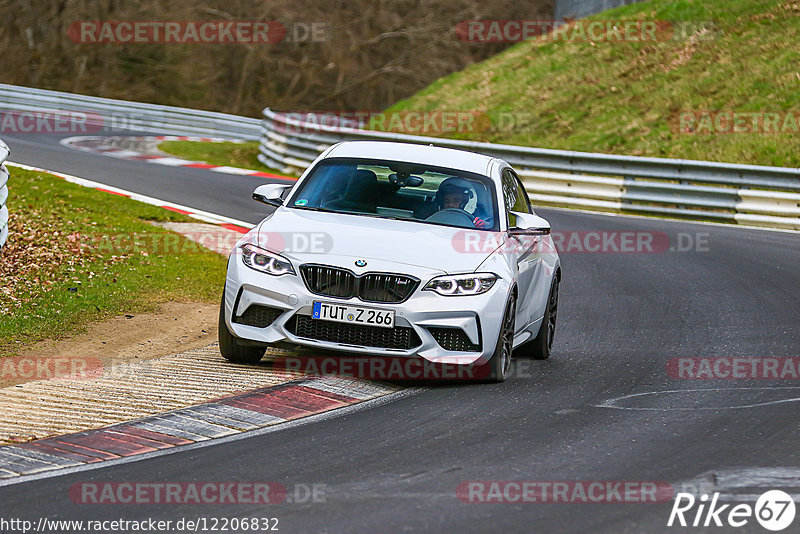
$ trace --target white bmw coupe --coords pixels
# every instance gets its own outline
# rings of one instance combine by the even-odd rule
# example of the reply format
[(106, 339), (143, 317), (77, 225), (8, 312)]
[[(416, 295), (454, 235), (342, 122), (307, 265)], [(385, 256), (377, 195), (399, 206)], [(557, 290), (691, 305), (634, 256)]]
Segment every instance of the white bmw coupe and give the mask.
[(503, 381), (509, 373), (511, 355), (544, 359), (550, 356), (556, 324), (561, 268), (547, 221), (534, 213), (527, 194), (514, 169), (504, 160), (465, 151), (393, 142), (352, 141), (331, 146), (313, 162), (294, 185), (265, 184), (256, 189), (252, 197), (276, 209), (239, 241), (230, 256), (219, 322), (219, 351), (228, 360), (246, 363), (259, 362), (268, 346), (289, 344), (364, 355), (422, 358), (430, 362), (483, 367), (489, 380)]

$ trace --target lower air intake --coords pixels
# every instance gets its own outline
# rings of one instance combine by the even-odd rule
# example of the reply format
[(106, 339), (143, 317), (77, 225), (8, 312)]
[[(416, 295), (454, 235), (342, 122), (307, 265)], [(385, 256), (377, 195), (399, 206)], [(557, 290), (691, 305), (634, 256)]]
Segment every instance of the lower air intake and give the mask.
[(315, 340), (367, 347), (408, 350), (421, 345), (421, 339), (411, 327), (403, 327), (385, 328), (373, 326), (348, 324), (314, 319), (305, 315), (297, 315), (287, 325), (287, 329), (296, 336)]
[(243, 314), (234, 318), (233, 322), (239, 324), (256, 327), (263, 328), (270, 326), (283, 312), (283, 310), (261, 305), (250, 305)]
[(436, 327), (432, 327), (428, 329), (438, 344), (447, 351), (474, 352), (479, 352), (481, 349), (480, 345), (472, 343), (466, 333), (460, 328)]

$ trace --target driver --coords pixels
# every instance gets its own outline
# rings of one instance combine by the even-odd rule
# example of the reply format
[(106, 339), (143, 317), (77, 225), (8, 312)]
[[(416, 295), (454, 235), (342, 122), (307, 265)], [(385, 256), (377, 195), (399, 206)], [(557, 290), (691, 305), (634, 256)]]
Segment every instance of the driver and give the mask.
[[(472, 189), (466, 181), (459, 178), (451, 177), (442, 181), (437, 191), (435, 198), (435, 204), (437, 211), (445, 209), (459, 209), (465, 211), (465, 207), (469, 201), (473, 194)], [(486, 221), (478, 217), (474, 217), (473, 224), (476, 228), (484, 228), (488, 226)]]

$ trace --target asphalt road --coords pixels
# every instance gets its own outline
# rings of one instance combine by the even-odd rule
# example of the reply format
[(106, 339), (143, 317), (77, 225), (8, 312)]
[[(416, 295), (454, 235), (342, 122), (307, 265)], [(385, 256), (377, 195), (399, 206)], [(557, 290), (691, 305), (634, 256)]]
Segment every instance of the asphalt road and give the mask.
[[(252, 191), (260, 184), (281, 182), (262, 177), (218, 173), (202, 169), (183, 167), (167, 167), (140, 161), (120, 159), (96, 153), (75, 150), (60, 145), (58, 136), (50, 134), (18, 134), (14, 136), (3, 133), (1, 137), (11, 148), (10, 161), (39, 167), (77, 176), (164, 200), (178, 199), (173, 202), (255, 223), (263, 218), (266, 207), (252, 200)], [(131, 132), (131, 135), (155, 135), (151, 133)]]
[[(154, 458), (0, 488), (0, 517), (94, 519), (177, 519), (197, 517), (276, 517), (281, 532), (658, 532), (703, 530), (666, 526), (672, 503), (642, 504), (462, 503), (455, 494), (465, 481), (666, 481), (678, 487), (703, 476), (724, 491), (727, 483), (736, 480), (735, 492), (757, 494), (774, 487), (800, 494), (800, 383), (796, 380), (678, 380), (667, 375), (666, 362), (675, 357), (800, 357), (800, 268), (800, 240), (793, 234), (649, 219), (617, 217), (541, 209), (555, 230), (664, 232), (674, 243), (701, 240), (699, 250), (646, 253), (562, 253), (563, 278), (556, 346), (549, 362), (522, 362), (514, 377), (499, 385), (436, 384), (394, 402), (263, 435)], [(7, 137), (13, 160), (62, 171), (182, 204), (255, 222), (260, 210), (248, 197), (259, 179), (153, 165), (70, 151), (47, 139)], [(92, 481), (131, 482), (276, 481), (286, 486), (324, 484), (325, 502), (260, 505), (111, 505), (75, 504), (67, 494), (73, 484)], [(767, 532), (752, 519), (745, 528), (712, 528), (716, 531)], [(758, 479), (747, 469), (770, 469), (777, 478)], [(655, 394), (615, 400), (623, 396), (651, 392)], [(624, 409), (599, 407), (610, 402)], [(788, 531), (798, 532), (799, 518)]]

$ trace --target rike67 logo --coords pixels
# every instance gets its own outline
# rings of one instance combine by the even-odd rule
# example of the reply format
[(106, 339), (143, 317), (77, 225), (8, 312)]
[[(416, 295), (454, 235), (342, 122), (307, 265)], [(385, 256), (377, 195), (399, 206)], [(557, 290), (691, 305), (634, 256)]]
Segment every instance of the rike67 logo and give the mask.
[(795, 518), (796, 508), (793, 498), (786, 492), (779, 490), (770, 490), (761, 495), (753, 506), (749, 504), (718, 504), (720, 493), (714, 493), (710, 500), (708, 494), (702, 494), (698, 499), (692, 493), (678, 493), (672, 507), (667, 526), (696, 527), (742, 527), (750, 523), (753, 518), (764, 528), (771, 531), (782, 531), (791, 525)]

